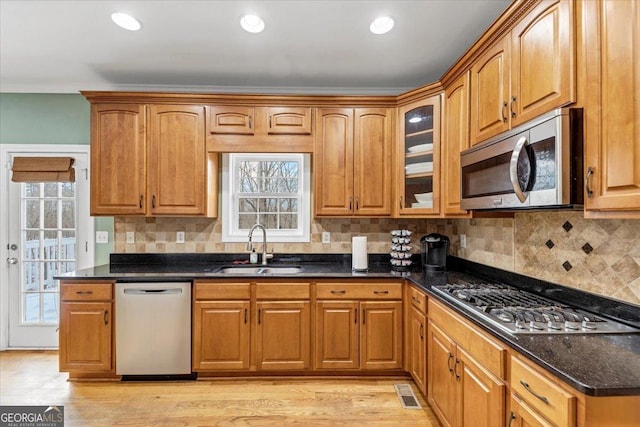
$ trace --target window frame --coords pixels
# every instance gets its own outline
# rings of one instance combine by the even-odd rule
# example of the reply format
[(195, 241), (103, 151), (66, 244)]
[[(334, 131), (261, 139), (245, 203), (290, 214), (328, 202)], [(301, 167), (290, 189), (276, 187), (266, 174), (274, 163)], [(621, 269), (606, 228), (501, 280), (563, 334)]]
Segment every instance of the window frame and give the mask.
[[(236, 228), (238, 221), (238, 195), (234, 189), (238, 179), (237, 164), (242, 161), (296, 161), (300, 163), (301, 172), (298, 195), (299, 201), (298, 228), (285, 230), (267, 229), (267, 243), (287, 243), (310, 242), (311, 194), (310, 176), (311, 162), (310, 155), (305, 153), (222, 153), (221, 213), (222, 219), (222, 242), (247, 242), (249, 230)], [(262, 232), (254, 233), (252, 242), (262, 242)]]

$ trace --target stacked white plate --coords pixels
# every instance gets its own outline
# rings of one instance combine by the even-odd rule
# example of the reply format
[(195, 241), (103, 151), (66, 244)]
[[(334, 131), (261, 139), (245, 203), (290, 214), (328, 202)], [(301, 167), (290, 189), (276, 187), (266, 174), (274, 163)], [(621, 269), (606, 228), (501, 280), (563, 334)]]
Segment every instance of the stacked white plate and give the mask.
[(412, 203), (412, 208), (432, 208), (433, 206), (433, 195), (432, 191), (427, 193), (422, 193), (414, 194), (414, 198), (415, 197), (417, 201), (416, 203)]
[(413, 146), (408, 148), (408, 152), (412, 153), (427, 152), (432, 151), (433, 149), (433, 144), (431, 143), (429, 144), (422, 144)]
[(433, 170), (433, 162), (419, 162), (421, 163), (417, 163), (406, 165), (405, 167), (405, 171), (407, 175), (412, 174), (425, 173), (432, 172)]

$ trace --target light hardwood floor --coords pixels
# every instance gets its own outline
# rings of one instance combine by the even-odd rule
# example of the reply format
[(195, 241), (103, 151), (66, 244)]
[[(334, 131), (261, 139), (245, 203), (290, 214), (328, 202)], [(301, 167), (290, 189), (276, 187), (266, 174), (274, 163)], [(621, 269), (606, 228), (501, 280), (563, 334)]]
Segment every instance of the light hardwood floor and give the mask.
[(58, 357), (56, 351), (0, 351), (0, 405), (64, 405), (66, 427), (121, 426), (288, 426), (407, 426), (440, 427), (439, 423), (413, 384), (414, 393), (418, 396), (423, 410), (403, 410), (393, 387), (394, 383), (411, 383), (406, 379), (336, 379), (210, 380), (175, 382), (67, 382), (67, 374), (57, 372)]

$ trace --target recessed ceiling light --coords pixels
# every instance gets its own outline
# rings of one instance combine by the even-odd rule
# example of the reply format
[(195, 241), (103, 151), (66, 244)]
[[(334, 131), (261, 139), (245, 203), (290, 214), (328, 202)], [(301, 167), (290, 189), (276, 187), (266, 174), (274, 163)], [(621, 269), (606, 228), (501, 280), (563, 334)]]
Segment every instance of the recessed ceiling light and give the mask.
[(243, 16), (240, 21), (242, 28), (246, 31), (252, 33), (258, 33), (264, 30), (265, 24), (263, 20), (258, 16), (249, 14)]
[(141, 23), (135, 18), (127, 14), (120, 12), (116, 12), (111, 15), (111, 17), (114, 23), (124, 29), (131, 31), (138, 31), (141, 27)]
[(394, 24), (394, 20), (388, 16), (384, 16), (376, 19), (371, 23), (370, 27), (370, 31), (375, 34), (384, 34), (388, 32), (393, 28)]
[(416, 116), (418, 117), (413, 117), (408, 120), (408, 122), (413, 124), (416, 123), (420, 123), (418, 122), (422, 121), (422, 117)]

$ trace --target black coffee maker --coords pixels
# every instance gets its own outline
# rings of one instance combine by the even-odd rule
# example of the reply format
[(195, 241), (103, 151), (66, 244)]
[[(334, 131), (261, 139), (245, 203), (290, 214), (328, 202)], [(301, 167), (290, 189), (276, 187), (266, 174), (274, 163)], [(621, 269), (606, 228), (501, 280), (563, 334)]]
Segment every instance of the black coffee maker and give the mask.
[(432, 233), (422, 237), (420, 240), (422, 261), (423, 269), (429, 271), (442, 271), (446, 270), (446, 261), (450, 244), (450, 240), (447, 236), (436, 233)]

